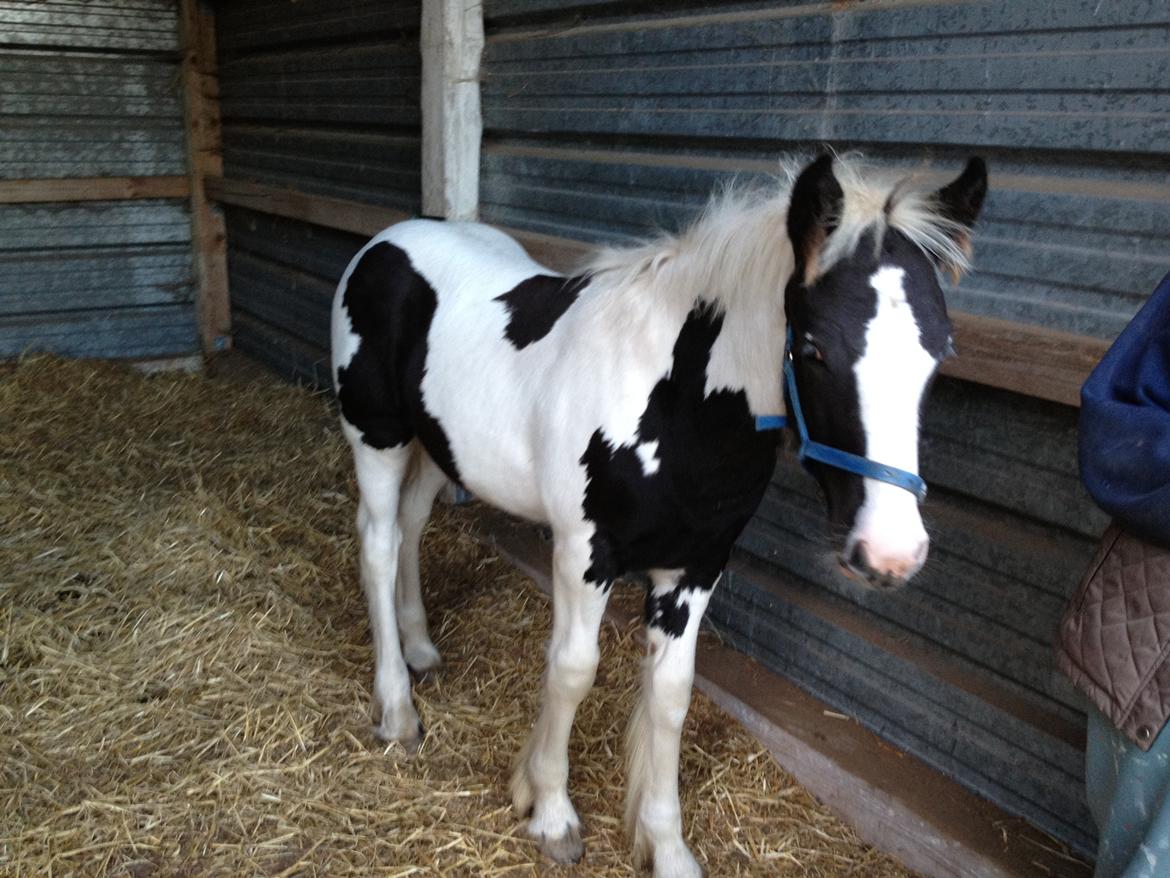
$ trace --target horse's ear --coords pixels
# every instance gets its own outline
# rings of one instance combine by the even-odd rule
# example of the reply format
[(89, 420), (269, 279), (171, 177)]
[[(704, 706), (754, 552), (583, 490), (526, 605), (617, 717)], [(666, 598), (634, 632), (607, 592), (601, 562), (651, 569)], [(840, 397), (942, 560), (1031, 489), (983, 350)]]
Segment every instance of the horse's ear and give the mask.
[(971, 251), (970, 232), (981, 210), (988, 188), (986, 163), (979, 157), (971, 157), (960, 176), (936, 192), (935, 196), (941, 215), (955, 224), (951, 235), (959, 249), (970, 257)]
[(787, 218), (787, 231), (794, 250), (797, 274), (806, 285), (811, 284), (818, 274), (819, 255), (825, 241), (835, 228), (841, 214), (845, 194), (833, 171), (833, 156), (825, 153), (804, 168), (793, 184)]

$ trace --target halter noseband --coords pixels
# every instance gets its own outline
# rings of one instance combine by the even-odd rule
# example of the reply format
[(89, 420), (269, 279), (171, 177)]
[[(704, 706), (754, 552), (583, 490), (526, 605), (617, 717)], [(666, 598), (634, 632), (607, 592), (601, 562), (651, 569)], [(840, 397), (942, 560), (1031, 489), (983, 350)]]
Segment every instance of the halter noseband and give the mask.
[[(915, 495), (920, 503), (926, 498), (927, 486), (923, 479), (916, 474), (810, 440), (797, 389), (793, 364), (793, 333), (790, 325), (787, 334), (783, 370), (784, 381), (787, 387), (792, 417), (799, 435), (798, 459), (802, 462), (811, 460), (865, 477), (885, 482), (904, 489)], [(756, 431), (763, 431), (783, 429), (788, 425), (788, 416), (766, 415), (756, 417)]]

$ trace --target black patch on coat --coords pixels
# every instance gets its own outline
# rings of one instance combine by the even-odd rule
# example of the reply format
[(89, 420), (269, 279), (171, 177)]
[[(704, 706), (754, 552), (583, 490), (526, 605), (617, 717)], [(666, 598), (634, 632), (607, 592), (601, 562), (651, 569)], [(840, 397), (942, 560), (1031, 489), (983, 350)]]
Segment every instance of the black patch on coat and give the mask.
[[(898, 231), (886, 230), (879, 249), (873, 231), (863, 235), (853, 255), (837, 263), (807, 288), (795, 274), (785, 292), (786, 315), (794, 336), (794, 366), (797, 385), (810, 439), (864, 457), (867, 452), (854, 365), (864, 353), (866, 324), (876, 315), (877, 298), (869, 279), (883, 266), (895, 266), (904, 270), (903, 285), (917, 323), (923, 348), (940, 361), (944, 357), (951, 329), (934, 265), (926, 254)], [(826, 497), (831, 527), (842, 532), (849, 531), (864, 500), (863, 477), (812, 461), (807, 464)], [(810, 335), (815, 346), (805, 348), (804, 341)]]
[(655, 627), (676, 638), (683, 634), (690, 619), (689, 605), (681, 600), (685, 592), (700, 589), (709, 589), (714, 586), (715, 580), (696, 578), (696, 571), (685, 571), (676, 586), (669, 591), (656, 594), (652, 590), (648, 592), (645, 604), (645, 620), (647, 625)]
[(690, 617), (688, 605), (680, 600), (681, 593), (677, 588), (671, 591), (658, 594), (651, 592), (647, 595), (645, 606), (645, 621), (647, 625), (655, 627), (676, 638), (682, 636)]
[[(586, 579), (607, 588), (622, 573), (660, 568), (684, 570), (687, 587), (711, 588), (726, 562), (734, 542), (760, 502), (775, 466), (777, 433), (756, 431), (744, 391), (720, 390), (704, 397), (707, 367), (712, 348), (722, 328), (723, 318), (704, 302), (692, 309), (675, 343), (671, 371), (652, 389), (633, 445), (616, 447), (599, 430), (594, 433), (580, 462), (586, 467), (587, 483), (583, 504), (585, 516), (595, 527)], [(636, 449), (638, 444), (657, 441), (658, 471), (646, 475)], [(663, 600), (654, 605), (670, 615), (670, 627), (676, 627), (686, 608)]]
[(423, 404), (421, 389), (427, 354), (427, 336), (438, 303), (434, 289), (414, 268), (404, 250), (383, 241), (367, 250), (351, 273), (342, 299), (354, 333), (360, 338), (358, 349), (348, 364), (338, 369), (337, 395), (344, 418), (362, 433), (362, 441), (376, 449), (399, 447), (417, 437), (440, 468), (455, 481), (460, 479), (445, 431)]
[(586, 276), (567, 277), (544, 275), (536, 275), (525, 280), (508, 292), (496, 297), (496, 301), (503, 302), (508, 311), (509, 321), (505, 331), (506, 338), (519, 350), (543, 338), (550, 332), (557, 321), (572, 305), (589, 280)]

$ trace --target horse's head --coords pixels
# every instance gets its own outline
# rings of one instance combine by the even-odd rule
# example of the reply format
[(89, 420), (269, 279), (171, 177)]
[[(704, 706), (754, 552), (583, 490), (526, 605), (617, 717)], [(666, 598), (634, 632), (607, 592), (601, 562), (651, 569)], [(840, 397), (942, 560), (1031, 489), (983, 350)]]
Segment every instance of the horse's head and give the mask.
[[(953, 353), (950, 321), (938, 278), (939, 269), (957, 273), (966, 265), (970, 232), (988, 187), (985, 164), (972, 158), (959, 178), (934, 193), (915, 193), (902, 186), (871, 186), (856, 168), (836, 164), (825, 155), (805, 168), (793, 186), (787, 222), (796, 268), (785, 293), (785, 308), (792, 341), (792, 366), (810, 440), (901, 470), (917, 474), (920, 410), (939, 363)], [(825, 494), (831, 524), (841, 539), (841, 564), (868, 583), (885, 588), (901, 585), (916, 574), (926, 560), (929, 540), (919, 513), (919, 498), (907, 488), (814, 461), (806, 461)]]

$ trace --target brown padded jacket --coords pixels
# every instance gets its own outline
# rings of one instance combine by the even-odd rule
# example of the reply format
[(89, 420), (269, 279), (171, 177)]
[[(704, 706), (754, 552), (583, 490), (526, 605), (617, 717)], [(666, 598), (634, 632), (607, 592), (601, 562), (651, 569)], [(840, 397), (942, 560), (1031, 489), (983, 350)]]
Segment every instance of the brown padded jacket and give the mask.
[(1105, 533), (1100, 548), (1061, 621), (1057, 656), (1058, 666), (1107, 718), (1142, 750), (1147, 750), (1170, 715), (1170, 549), (1138, 539), (1114, 524)]

